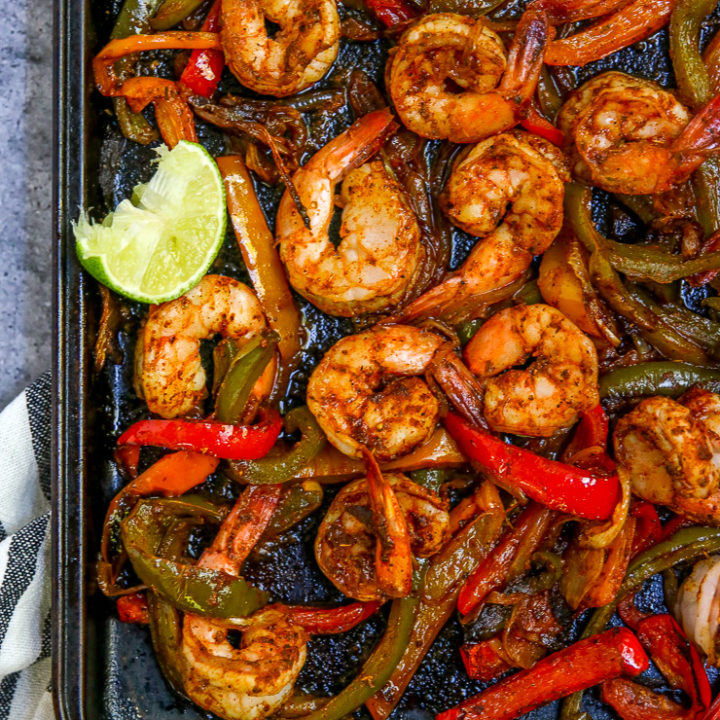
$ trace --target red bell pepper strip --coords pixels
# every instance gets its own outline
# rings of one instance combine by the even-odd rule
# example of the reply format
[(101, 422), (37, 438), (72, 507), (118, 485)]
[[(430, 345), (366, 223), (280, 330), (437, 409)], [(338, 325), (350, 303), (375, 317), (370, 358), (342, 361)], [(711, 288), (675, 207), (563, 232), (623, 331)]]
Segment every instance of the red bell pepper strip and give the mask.
[(170, 31), (151, 35), (143, 34), (132, 35), (125, 38), (112, 40), (93, 58), (93, 70), (98, 90), (105, 96), (117, 96), (121, 94), (119, 91), (123, 83), (115, 71), (115, 61), (127, 55), (142, 51), (166, 49), (222, 49), (219, 35), (215, 33), (182, 31)]
[(640, 621), (637, 630), (638, 638), (657, 666), (672, 687), (682, 690), (690, 699), (695, 710), (708, 708), (711, 701), (711, 690), (705, 669), (697, 649), (687, 638), (675, 619), (669, 614), (650, 615)]
[(365, 0), (366, 6), (376, 18), (388, 28), (407, 22), (417, 16), (417, 11), (405, 0)]
[(122, 596), (117, 599), (117, 607), (118, 617), (121, 622), (133, 624), (148, 624), (149, 618), (147, 599), (145, 592), (139, 592), (134, 594)]
[(383, 603), (379, 601), (370, 601), (366, 602), (357, 602), (334, 608), (319, 608), (304, 606), (296, 606), (274, 605), (269, 607), (285, 612), (289, 615), (292, 622), (303, 627), (309, 634), (335, 634), (348, 631), (376, 613)]
[(697, 720), (695, 714), (670, 698), (656, 693), (650, 688), (624, 678), (617, 678), (606, 682), (602, 686), (602, 700), (613, 709), (624, 720)]
[(487, 472), (501, 485), (520, 489), (533, 499), (555, 510), (593, 520), (606, 520), (611, 516), (621, 497), (620, 484), (617, 475), (602, 476), (538, 456), (531, 452), (503, 442), (487, 431), (472, 426), (458, 414), (451, 412), (444, 418), (445, 425), (463, 453)]
[(465, 615), (474, 611), (482, 605), (491, 591), (501, 589), (510, 579), (510, 570), (522, 556), (529, 559), (544, 539), (555, 513), (542, 506), (533, 503), (521, 513), (512, 529), (505, 533), (493, 551), (489, 554), (466, 580), (458, 597), (458, 610)]
[(489, 682), (512, 668), (500, 654), (498, 650), (499, 640), (495, 638), (476, 643), (466, 643), (461, 646), (460, 653), (467, 673), (470, 678), (484, 682)]
[(520, 121), (521, 126), (531, 133), (542, 137), (557, 146), (562, 147), (565, 139), (564, 133), (546, 119), (534, 108), (530, 106), (527, 116)]
[(570, 463), (570, 458), (581, 450), (593, 447), (600, 447), (606, 450), (609, 428), (609, 421), (603, 407), (599, 404), (589, 410), (581, 413), (580, 421), (567, 448), (564, 453), (563, 458), (564, 462)]
[[(180, 84), (196, 94), (209, 98), (215, 93), (225, 65), (224, 54), (222, 50), (194, 50), (180, 78)], [(201, 29), (202, 31), (218, 33), (220, 30), (221, 0), (217, 0), (212, 6)]]
[(638, 640), (632, 632), (625, 628), (616, 628), (580, 641), (539, 661), (533, 668), (521, 671), (501, 681), (479, 694), (466, 700), (459, 705), (436, 716), (436, 720), (512, 720), (542, 705), (610, 679), (624, 675), (635, 676), (648, 668), (649, 660)]
[(708, 710), (707, 713), (697, 720), (720, 720), (720, 695), (719, 695)]
[(676, 0), (634, 0), (616, 12), (574, 35), (549, 42), (544, 59), (547, 65), (576, 65), (581, 66), (604, 57), (650, 36), (669, 22)]
[(154, 419), (142, 420), (134, 424), (118, 438), (118, 445), (126, 445), (155, 446), (178, 450), (190, 450), (223, 459), (258, 459), (264, 457), (274, 445), (282, 428), (282, 419), (275, 410), (261, 410), (261, 420), (257, 425), (245, 426), (211, 422), (200, 422), (185, 420), (166, 420)]
[(652, 503), (645, 501), (640, 501), (632, 506), (629, 513), (636, 518), (636, 524), (631, 553), (632, 557), (649, 548), (661, 541), (663, 533), (663, 529), (655, 507)]

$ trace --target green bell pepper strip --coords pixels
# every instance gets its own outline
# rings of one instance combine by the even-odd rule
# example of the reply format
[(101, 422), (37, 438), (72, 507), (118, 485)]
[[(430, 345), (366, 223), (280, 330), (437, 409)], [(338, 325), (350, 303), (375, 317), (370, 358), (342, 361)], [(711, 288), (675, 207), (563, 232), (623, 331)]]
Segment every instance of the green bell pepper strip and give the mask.
[(670, 322), (647, 306), (634, 290), (626, 287), (605, 254), (606, 246), (609, 241), (602, 237), (593, 224), (590, 213), (591, 191), (587, 188), (575, 183), (566, 185), (565, 206), (566, 216), (574, 232), (590, 253), (589, 270), (594, 285), (613, 310), (637, 326), (642, 337), (670, 359), (680, 360), (703, 366), (715, 364), (703, 348), (676, 330)]
[[(147, 592), (149, 625), (153, 647), (163, 675), (174, 690), (184, 696), (185, 694), (181, 666), (182, 616), (180, 612), (153, 592)], [(196, 523), (188, 519), (178, 518), (169, 524), (168, 529), (158, 547), (158, 554), (180, 560), (192, 529)]]
[(428, 490), (437, 493), (442, 485), (447, 479), (449, 474), (447, 469), (439, 468), (430, 468), (412, 471), (410, 474), (412, 481)]
[(591, 213), (592, 194), (590, 188), (576, 183), (566, 184), (565, 201), (565, 213), (575, 233), (591, 254), (599, 253), (617, 270), (633, 279), (667, 284), (694, 274), (720, 268), (720, 251), (691, 259), (686, 259), (659, 249), (637, 245), (629, 245), (611, 240), (601, 235), (592, 222)]
[[(668, 539), (650, 548), (639, 555), (630, 563), (624, 580), (614, 600), (610, 603), (596, 610), (581, 635), (581, 640), (602, 631), (616, 610), (618, 603), (630, 593), (637, 590), (650, 578), (678, 564), (691, 562), (720, 550), (720, 528), (696, 527), (680, 529)], [(579, 692), (567, 697), (562, 706), (558, 720), (579, 720), (583, 693)]]
[(327, 439), (314, 417), (307, 407), (300, 407), (292, 410), (285, 415), (284, 424), (286, 432), (291, 433), (299, 430), (302, 438), (292, 449), (283, 451), (274, 449), (266, 456), (258, 460), (241, 460), (228, 463), (228, 474), (237, 481), (248, 484), (275, 484), (284, 483), (297, 477), (301, 470), (313, 460), (327, 444)]
[(205, 0), (165, 0), (150, 21), (150, 25), (153, 30), (160, 31), (168, 30), (183, 21), (197, 9)]
[[(252, 587), (244, 580), (222, 572), (183, 563), (171, 558), (160, 557), (157, 553), (158, 545), (171, 520), (188, 511), (183, 509), (181, 500), (152, 499), (141, 500), (130, 514), (121, 524), (121, 534), (125, 548), (135, 571), (144, 584), (179, 610), (210, 617), (245, 617), (266, 604), (268, 600), (268, 594)], [(205, 509), (210, 519), (217, 521), (217, 514)]]
[(180, 666), (182, 634), (181, 613), (168, 603), (153, 592), (148, 592), (149, 625), (154, 651), (163, 675), (172, 688), (181, 695), (185, 696)]
[(505, 516), (505, 512), (497, 489), (491, 482), (485, 481), (476, 505), (481, 514), (455, 534), (442, 551), (427, 561), (419, 590), (420, 600), (416, 613), (410, 640), (399, 662), (382, 688), (365, 703), (374, 720), (384, 720), (391, 714), (435, 639), (454, 612), (463, 580), (471, 573), (490, 552), (501, 533)]
[(235, 353), (217, 391), (214, 416), (220, 423), (238, 423), (244, 420), (243, 415), (253, 388), (267, 366), (274, 356), (277, 346), (277, 337), (272, 334), (267, 336), (259, 335), (254, 337)]
[[(125, 0), (110, 36), (111, 39), (120, 39), (136, 34), (142, 34), (149, 31), (149, 21), (162, 0)], [(132, 113), (124, 97), (113, 98), (114, 111), (123, 136), (141, 144), (148, 144), (158, 139), (159, 135), (149, 122), (139, 113)], [(133, 67), (133, 58), (125, 57), (116, 62), (115, 67), (119, 77), (126, 77), (130, 75)]]
[(703, 366), (713, 366), (713, 362), (703, 348), (681, 334), (670, 324), (665, 323), (662, 316), (655, 313), (627, 288), (610, 264), (598, 253), (593, 253), (590, 258), (589, 269), (594, 285), (612, 309), (635, 325), (643, 338), (668, 358)]
[(664, 395), (676, 398), (694, 385), (699, 384), (714, 392), (720, 392), (720, 371), (695, 366), (687, 363), (662, 361), (645, 363), (613, 370), (601, 376), (599, 383), (600, 398), (613, 400), (629, 397)]
[(393, 600), (386, 630), (357, 675), (348, 686), (319, 709), (308, 714), (303, 720), (339, 720), (352, 713), (383, 687), (400, 661), (409, 642), (414, 625), (416, 612), (419, 602), (418, 597), (410, 596), (405, 598)]
[[(679, 0), (672, 13), (669, 28), (669, 48), (680, 99), (693, 109), (698, 110), (709, 102), (713, 95), (712, 83), (699, 49), (700, 32), (703, 20), (715, 10), (717, 4), (716, 0)], [(720, 227), (720, 162), (715, 156), (707, 159), (693, 175), (693, 182), (697, 204), (697, 216), (705, 233), (708, 237)]]
[(240, 349), (237, 343), (232, 338), (226, 338), (217, 343), (213, 349), (213, 370), (212, 397), (216, 396), (220, 386), (230, 368), (233, 360)]
[(291, 485), (285, 489), (271, 518), (260, 540), (267, 541), (283, 533), (299, 523), (320, 507), (324, 495), (322, 486), (314, 480), (307, 480), (297, 484)]

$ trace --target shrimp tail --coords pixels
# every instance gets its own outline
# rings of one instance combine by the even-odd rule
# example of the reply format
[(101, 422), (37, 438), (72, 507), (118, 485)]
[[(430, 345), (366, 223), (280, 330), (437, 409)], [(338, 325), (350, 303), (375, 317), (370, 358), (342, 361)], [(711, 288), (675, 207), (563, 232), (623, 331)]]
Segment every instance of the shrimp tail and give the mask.
[(442, 318), (446, 319), (451, 316), (456, 316), (465, 306), (469, 297), (465, 289), (466, 284), (460, 276), (450, 276), (440, 284), (424, 293), (413, 301), (392, 318), (392, 322), (401, 323), (413, 323), (431, 318)]
[(505, 98), (513, 102), (520, 108), (526, 108), (530, 102), (537, 86), (550, 31), (550, 24), (546, 10), (531, 5), (521, 18), (509, 51), (506, 69), (498, 89)]
[(672, 145), (672, 150), (676, 155), (678, 165), (674, 171), (673, 184), (682, 181), (701, 164), (704, 158), (720, 151), (720, 94), (711, 100), (687, 125), (681, 134)]
[(483, 408), (484, 388), (457, 355), (452, 348), (445, 348), (437, 352), (429, 371), (458, 411), (475, 425), (479, 427), (488, 428), (484, 415)]
[(366, 466), (369, 496), (377, 539), (375, 554), (375, 563), (378, 582), (378, 586), (383, 592), (392, 597), (407, 597), (412, 589), (413, 564), (409, 533), (404, 515), (393, 489), (383, 476), (375, 458), (367, 448), (362, 445), (361, 449)]
[(399, 126), (389, 108), (386, 108), (369, 113), (360, 118), (344, 133), (333, 140), (311, 159), (308, 165), (312, 168), (311, 163), (320, 162), (327, 167), (331, 178), (335, 179), (362, 165), (380, 149), (389, 135), (393, 133)]

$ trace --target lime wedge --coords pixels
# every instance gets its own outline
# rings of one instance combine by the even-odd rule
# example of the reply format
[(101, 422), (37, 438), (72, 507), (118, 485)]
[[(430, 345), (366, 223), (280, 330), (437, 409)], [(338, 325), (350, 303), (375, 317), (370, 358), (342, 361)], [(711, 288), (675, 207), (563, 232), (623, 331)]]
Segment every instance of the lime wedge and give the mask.
[(198, 283), (206, 273), (219, 251), (225, 235), (226, 221), (226, 206), (224, 186), (216, 163), (203, 147), (196, 143), (181, 141), (171, 150), (159, 147), (156, 172), (148, 183), (136, 186), (131, 200), (125, 199), (99, 224), (89, 221), (84, 211), (73, 227), (78, 258), (85, 269), (99, 281), (121, 295), (146, 303), (158, 303), (176, 298)]

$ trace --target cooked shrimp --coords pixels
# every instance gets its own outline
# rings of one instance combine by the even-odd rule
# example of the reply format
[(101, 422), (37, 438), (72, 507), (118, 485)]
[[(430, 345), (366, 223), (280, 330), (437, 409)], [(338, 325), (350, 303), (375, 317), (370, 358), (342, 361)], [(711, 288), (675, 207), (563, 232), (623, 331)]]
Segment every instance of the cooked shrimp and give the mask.
[[(290, 622), (286, 614), (268, 607), (247, 618), (222, 621), (190, 614), (184, 616), (182, 642), (182, 672), (184, 689), (191, 700), (203, 708), (227, 720), (260, 720), (272, 714), (290, 695), (306, 657), (307, 634), (301, 627)], [(225, 520), (212, 544), (199, 559), (198, 566), (238, 575), (245, 558), (273, 514), (279, 495), (274, 487), (255, 487), (249, 495), (245, 492)], [(236, 649), (227, 639), (230, 626), (242, 633), (241, 645)]]
[(573, 174), (580, 179), (611, 192), (635, 195), (659, 193), (688, 178), (708, 154), (717, 152), (720, 127), (720, 99), (713, 100), (691, 121), (689, 111), (669, 92), (651, 82), (613, 71), (595, 77), (572, 93), (560, 111), (557, 123), (568, 141)]
[(654, 503), (664, 505), (679, 514), (697, 521), (720, 524), (720, 437), (716, 430), (720, 420), (720, 396), (695, 388), (678, 401), (660, 396), (645, 399), (618, 422), (614, 435), (615, 454), (620, 466), (631, 478), (633, 493)]
[(688, 638), (694, 642), (707, 656), (708, 661), (716, 666), (719, 660), (720, 642), (720, 556), (715, 555), (697, 562), (691, 573), (683, 582), (678, 591), (676, 604), (674, 611), (677, 618)]
[[(242, 343), (264, 330), (266, 322), (258, 299), (248, 287), (232, 278), (216, 275), (207, 275), (192, 289), (179, 298), (151, 308), (148, 318), (138, 338), (135, 385), (138, 392), (145, 400), (150, 411), (165, 418), (184, 416), (199, 409), (206, 394), (206, 375), (201, 363), (200, 344), (202, 340), (218, 334)], [(275, 373), (275, 363), (271, 363), (255, 387), (255, 391), (264, 394), (270, 393)]]
[[(559, 429), (568, 427), (577, 421), (579, 413), (599, 403), (597, 353), (591, 340), (556, 309), (542, 304), (508, 308), (491, 317), (479, 330), (466, 347), (464, 354), (467, 365), (484, 386), (484, 416), (493, 430), (533, 436), (550, 436)], [(515, 366), (524, 365), (531, 357), (533, 362), (525, 369), (511, 369)]]
[[(315, 553), (318, 564), (325, 575), (345, 595), (360, 600), (385, 599), (389, 595), (379, 586), (375, 556), (377, 542), (375, 525), (371, 508), (368, 480), (363, 478), (349, 483), (337, 494), (319, 528), (315, 544)], [(449, 516), (446, 503), (436, 494), (425, 489), (401, 474), (385, 474), (385, 479), (394, 492), (407, 524), (412, 554), (417, 557), (428, 557), (436, 553), (445, 543), (449, 534)]]
[(435, 428), (439, 413), (439, 403), (425, 382), (419, 376), (425, 372), (435, 352), (445, 342), (436, 333), (410, 326), (390, 325), (374, 327), (370, 330), (341, 339), (325, 355), (310, 377), (307, 392), (307, 404), (332, 444), (346, 455), (361, 457), (361, 447), (366, 445), (380, 461), (407, 454), (427, 440)]
[(568, 178), (561, 152), (544, 139), (523, 133), (516, 132), (501, 134), (475, 145), (458, 158), (441, 197), (442, 207), (452, 222), (466, 231), (481, 238), (461, 268), (408, 306), (401, 315), (403, 321), (429, 315), (440, 316), (450, 314), (469, 299), (482, 297), (519, 279), (529, 268), (533, 255), (545, 252), (562, 227), (563, 211), (564, 180)]
[[(513, 127), (523, 116), (537, 84), (548, 32), (548, 24), (544, 11), (528, 11), (523, 15), (507, 58), (501, 38), (482, 21), (451, 13), (427, 14), (406, 31), (400, 39), (391, 59), (387, 75), (387, 83), (396, 109), (403, 123), (410, 129), (423, 137), (464, 143), (477, 141)], [(448, 89), (448, 81), (458, 86), (459, 91)]]
[(242, 632), (242, 642), (237, 650), (226, 638), (229, 630), (226, 624), (198, 616), (186, 615), (183, 627), (183, 657), (187, 670), (184, 680), (184, 686), (189, 698), (201, 707), (227, 720), (259, 720), (272, 714), (292, 693), (295, 681), (306, 659), (307, 635), (301, 627), (290, 622), (286, 614), (278, 610), (260, 610), (244, 622), (234, 621), (234, 626)]
[[(384, 110), (368, 114), (314, 155), (309, 162), (295, 173), (293, 182), (310, 218), (310, 230), (305, 226), (288, 192), (282, 197), (277, 216), (277, 239), (290, 282), (297, 291), (324, 311), (333, 315), (352, 316), (365, 312), (381, 310), (399, 301), (410, 283), (424, 255), (419, 225), (400, 186), (379, 161), (362, 163), (378, 149), (393, 121), (391, 112)], [(335, 184), (344, 179), (340, 200), (343, 208), (339, 245), (335, 246), (329, 236), (329, 227), (333, 217)]]
[[(296, 94), (321, 79), (330, 68), (339, 51), (340, 25), (335, 0), (223, 0), (221, 38), (226, 60), (232, 72), (243, 85), (259, 93), (282, 97)], [(281, 27), (274, 35), (270, 36), (266, 28), (266, 19)]]

